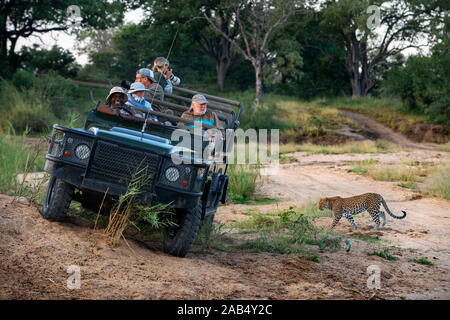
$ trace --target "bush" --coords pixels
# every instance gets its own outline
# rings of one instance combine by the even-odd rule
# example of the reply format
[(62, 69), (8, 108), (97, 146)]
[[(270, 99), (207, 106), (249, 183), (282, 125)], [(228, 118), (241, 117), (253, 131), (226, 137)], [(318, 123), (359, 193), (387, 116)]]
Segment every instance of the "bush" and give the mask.
[(446, 125), (450, 125), (450, 53), (448, 49), (441, 52), (435, 51), (433, 55), (429, 57), (423, 56), (412, 56), (408, 58), (405, 67), (401, 68), (395, 68), (388, 74), (388, 90), (392, 93), (400, 96), (410, 110), (425, 114), (432, 121)]
[[(16, 131), (23, 132), (27, 126), (31, 132), (45, 132), (54, 122), (65, 123), (69, 114), (74, 113), (71, 111), (84, 112), (87, 106), (92, 107), (92, 103), (88, 91), (83, 90), (73, 81), (57, 75), (53, 72), (41, 77), (36, 77), (24, 70), (19, 70), (14, 75), (12, 81), (0, 79), (0, 111), (2, 115), (0, 119), (0, 130), (6, 128), (11, 124)], [(100, 90), (103, 96), (105, 90)]]
[(257, 182), (260, 177), (260, 166), (256, 165), (246, 165), (236, 164), (234, 165), (229, 165), (228, 168), (227, 173), (229, 177), (228, 192), (230, 198), (234, 201), (240, 202), (247, 201), (253, 199), (257, 190)]
[(34, 82), (34, 77), (33, 73), (26, 70), (18, 69), (13, 75), (12, 79), (12, 83), (18, 88), (29, 88), (33, 86)]
[(6, 193), (4, 192), (13, 193), (17, 188), (17, 175), (26, 171), (29, 172), (42, 171), (45, 161), (45, 157), (38, 153), (40, 150), (29, 150), (26, 143), (27, 133), (26, 129), (22, 136), (17, 136), (14, 130), (10, 126), (5, 134), (0, 131), (0, 193)]

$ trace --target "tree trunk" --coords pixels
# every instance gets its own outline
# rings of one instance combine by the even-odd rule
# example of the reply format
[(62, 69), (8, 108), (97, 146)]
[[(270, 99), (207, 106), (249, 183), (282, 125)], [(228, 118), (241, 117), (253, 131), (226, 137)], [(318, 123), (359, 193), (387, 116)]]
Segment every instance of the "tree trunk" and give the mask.
[(225, 79), (231, 64), (229, 59), (221, 59), (217, 61), (216, 62), (216, 67), (218, 86), (221, 91), (225, 88)]
[(259, 104), (259, 102), (263, 95), (262, 73), (262, 63), (260, 59), (259, 59), (253, 63), (253, 64), (255, 71), (255, 75), (256, 95), (255, 99)]

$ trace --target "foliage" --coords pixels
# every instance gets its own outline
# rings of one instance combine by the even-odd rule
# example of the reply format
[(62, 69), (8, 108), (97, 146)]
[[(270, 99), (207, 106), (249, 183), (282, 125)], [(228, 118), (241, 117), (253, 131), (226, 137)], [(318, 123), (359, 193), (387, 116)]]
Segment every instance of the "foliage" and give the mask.
[(426, 265), (433, 266), (434, 264), (426, 258), (425, 257), (421, 257), (421, 258), (410, 259), (411, 262), (413, 262)]
[[(124, 15), (124, 10), (128, 2), (121, 0), (108, 1), (70, 0), (55, 0), (33, 1), (21, 0), (17, 1), (4, 3), (0, 6), (0, 14), (2, 22), (0, 24), (0, 62), (0, 76), (9, 76), (17, 69), (19, 62), (15, 53), (16, 45), (19, 39), (38, 35), (52, 31), (73, 31), (79, 27), (92, 26), (101, 29), (120, 23)], [(79, 6), (81, 18), (74, 17), (76, 16), (70, 13), (70, 6)]]
[[(334, 1), (330, 0), (324, 2), (322, 6), (323, 18), (321, 24), (326, 38), (328, 30), (339, 36), (330, 38), (345, 47), (346, 55), (345, 67), (350, 75), (349, 79), (352, 87), (352, 93), (354, 97), (366, 96), (375, 85), (378, 79), (375, 78), (377, 66), (411, 47), (418, 48), (423, 37), (431, 37), (433, 24), (429, 21), (435, 19), (439, 21), (446, 9), (437, 1), (431, 1), (424, 5), (420, 2), (413, 0), (398, 0), (392, 1), (387, 4), (383, 4), (384, 0), (344, 0)], [(381, 28), (375, 26), (377, 22), (371, 6), (374, 6), (379, 13), (380, 19), (378, 23), (387, 27)]]
[(388, 75), (388, 90), (402, 99), (409, 110), (425, 114), (427, 118), (435, 122), (450, 125), (450, 57), (449, 44), (441, 43), (433, 48), (433, 53), (430, 57), (424, 56), (410, 56), (403, 68), (394, 68)]
[(388, 249), (386, 248), (382, 251), (377, 251), (367, 252), (368, 257), (369, 256), (376, 255), (387, 260), (393, 261), (394, 260), (398, 260), (400, 259), (390, 254)]
[[(24, 70), (19, 70), (14, 74), (12, 82), (0, 79), (0, 112), (4, 115), (0, 119), (0, 129), (6, 129), (10, 122), (16, 131), (23, 132), (27, 127), (32, 132), (45, 132), (54, 123), (65, 124), (69, 122), (71, 115), (78, 114), (82, 114), (82, 118), (86, 117), (88, 111), (95, 105), (91, 99), (90, 94), (92, 91), (94, 98), (104, 100), (108, 90), (104, 88), (94, 88), (80, 86), (71, 80), (57, 75), (53, 71), (46, 75), (40, 77), (36, 77), (32, 74)], [(80, 121), (77, 125), (82, 125)]]
[(308, 254), (305, 245), (317, 245), (320, 250), (324, 250), (327, 248), (333, 251), (341, 248), (342, 236), (327, 232), (315, 226), (312, 219), (321, 215), (317, 210), (317, 204), (311, 203), (302, 208), (289, 207), (283, 210), (279, 210), (275, 213), (253, 213), (249, 219), (236, 223), (235, 226), (243, 231), (248, 232), (256, 233), (256, 238), (252, 237), (239, 246), (240, 248), (247, 249), (258, 252), (263, 251), (284, 254), (294, 253), (311, 257), (315, 255)]
[(255, 193), (258, 187), (260, 178), (260, 166), (258, 165), (230, 164), (227, 170), (227, 174), (229, 178), (228, 187), (228, 195), (233, 201), (240, 202), (251, 200), (255, 197)]
[(57, 72), (59, 75), (67, 77), (72, 77), (76, 75), (80, 66), (75, 63), (75, 59), (71, 52), (63, 49), (55, 45), (49, 50), (40, 48), (36, 44), (33, 48), (23, 47), (19, 53), (23, 68), (31, 71), (37, 74), (45, 74), (52, 70)]
[(425, 189), (430, 195), (441, 197), (445, 199), (450, 200), (450, 163), (447, 162), (442, 164), (433, 170), (430, 175), (427, 179), (425, 185)]
[[(0, 193), (8, 193), (18, 191), (20, 186), (17, 178), (18, 174), (29, 173), (38, 171), (42, 171), (45, 161), (45, 157), (39, 149), (29, 147), (27, 143), (27, 138), (29, 131), (25, 130), (22, 135), (17, 135), (12, 126), (8, 126), (8, 130), (4, 133), (0, 132)], [(35, 146), (39, 146), (37, 143)]]

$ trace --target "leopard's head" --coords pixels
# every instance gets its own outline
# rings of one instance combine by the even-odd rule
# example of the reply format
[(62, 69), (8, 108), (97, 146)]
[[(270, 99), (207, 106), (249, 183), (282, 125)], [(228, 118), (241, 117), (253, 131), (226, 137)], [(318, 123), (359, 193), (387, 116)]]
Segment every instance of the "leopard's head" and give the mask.
[(323, 211), (327, 209), (331, 209), (330, 206), (330, 202), (328, 198), (320, 198), (320, 200), (318, 206), (319, 211)]

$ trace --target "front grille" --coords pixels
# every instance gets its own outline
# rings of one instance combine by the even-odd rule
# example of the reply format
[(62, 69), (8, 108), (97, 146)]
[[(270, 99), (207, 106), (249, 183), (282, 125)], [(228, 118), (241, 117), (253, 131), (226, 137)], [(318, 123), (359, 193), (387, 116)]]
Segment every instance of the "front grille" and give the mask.
[(128, 184), (130, 181), (132, 176), (138, 172), (147, 176), (150, 175), (150, 178), (146, 179), (147, 184), (142, 188), (146, 190), (150, 190), (155, 176), (159, 167), (160, 159), (158, 155), (130, 149), (119, 146), (115, 144), (109, 143), (102, 141), (98, 141), (93, 160), (91, 165), (90, 174), (91, 178), (106, 178), (106, 180), (120, 184)]

